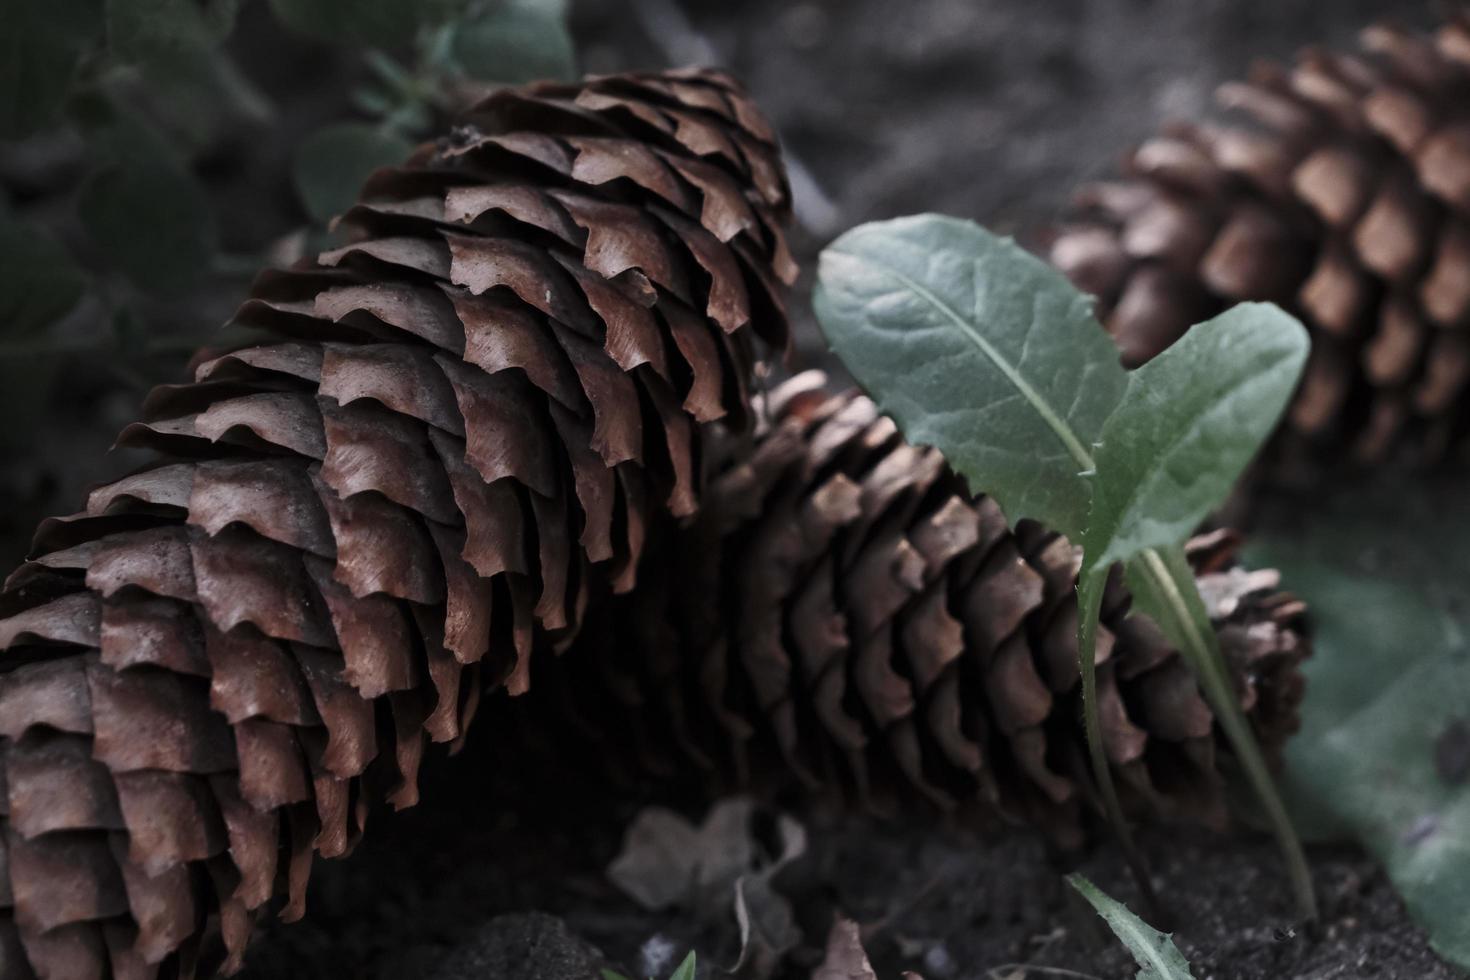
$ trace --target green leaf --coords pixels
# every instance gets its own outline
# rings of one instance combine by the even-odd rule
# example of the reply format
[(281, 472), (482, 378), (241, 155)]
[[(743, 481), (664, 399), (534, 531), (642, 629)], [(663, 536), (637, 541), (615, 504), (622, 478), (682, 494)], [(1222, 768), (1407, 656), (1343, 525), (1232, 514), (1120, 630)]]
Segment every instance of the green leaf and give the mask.
[(323, 128), (309, 137), (298, 147), (293, 166), (293, 175), (297, 190), (307, 210), (316, 221), (324, 223), (349, 208), (355, 201), (362, 183), (376, 168), (401, 162), (413, 150), (413, 145), (406, 140), (365, 124), (343, 123)]
[(605, 968), (600, 971), (601, 973), (602, 980), (628, 980), (628, 978), (610, 969)]
[(1079, 873), (1067, 876), (1067, 882), (1087, 900), (1129, 950), (1140, 968), (1134, 980), (1193, 980), (1188, 963), (1169, 935), (1152, 928), (1130, 911), (1127, 907), (1108, 896)]
[(1012, 523), (1030, 517), (1080, 541), (1090, 494), (1083, 473), (1092, 468), (1091, 448), (1122, 395), (1127, 381), (1115, 347), (1090, 313), (1090, 301), (1054, 270), (1007, 239), (998, 238), (974, 223), (936, 215), (922, 215), (863, 225), (839, 237), (821, 256), (814, 302), (817, 316), (835, 353), (913, 442), (937, 445), (977, 491), (992, 495)]
[(1414, 919), (1426, 929), (1437, 953), (1470, 968), (1470, 771), (1470, 576), (1466, 572), (1470, 543), (1470, 511), (1465, 505), (1466, 472), (1435, 479), (1419, 476), (1399, 485), (1380, 483), (1332, 496), (1313, 505), (1266, 513), (1245, 558), (1251, 565), (1279, 567), (1289, 588), (1308, 602), (1314, 625), (1314, 654), (1304, 665), (1309, 695), (1302, 704), (1302, 730), (1287, 744), (1285, 790), (1302, 830), (1319, 839), (1358, 838), (1383, 864)]
[(694, 980), (695, 976), (696, 956), (692, 949), (670, 977), (669, 980)]
[(39, 229), (9, 217), (0, 217), (0, 336), (9, 341), (29, 336), (54, 322), (73, 308), (84, 291), (86, 280), (64, 247)]
[(233, 28), (242, 0), (106, 0), (106, 25), (109, 46), (114, 55), (126, 61), (167, 61), (210, 48), (226, 38)]
[(118, 152), (118, 162), (92, 176), (82, 190), (77, 210), (89, 235), (110, 264), (144, 290), (162, 295), (179, 295), (193, 285), (208, 268), (214, 248), (212, 216), (206, 194), (193, 177), (162, 155), (149, 157), (125, 150)]
[(542, 79), (570, 79), (576, 76), (575, 53), (565, 17), (565, 4), (559, 0), (504, 0), (481, 10), (479, 14), (455, 25), (450, 47), (452, 61), (464, 74), (480, 80), (513, 84)]
[(1103, 568), (1152, 548), (1162, 548), (1181, 543), (1229, 495), (1237, 479), (1275, 427), (1298, 382), (1310, 346), (1305, 327), (1272, 304), (1243, 304), (1191, 329), (1170, 348), (1129, 375), (1127, 389), (1117, 409), (1103, 428), (1084, 549), (1088, 565)]
[(294, 31), (322, 40), (348, 45), (367, 44), (398, 48), (413, 40), (419, 26), (449, 19), (466, 6), (465, 0), (305, 0), (270, 0), (271, 9), (286, 26)]
[(0, 139), (20, 137), (54, 122), (66, 98), (82, 57), (102, 31), (101, 0), (0, 0)]

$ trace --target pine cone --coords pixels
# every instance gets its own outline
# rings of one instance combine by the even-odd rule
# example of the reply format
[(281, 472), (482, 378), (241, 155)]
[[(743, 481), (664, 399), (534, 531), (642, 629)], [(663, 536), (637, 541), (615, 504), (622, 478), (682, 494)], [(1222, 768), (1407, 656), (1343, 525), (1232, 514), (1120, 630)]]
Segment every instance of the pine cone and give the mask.
[(256, 914), (282, 890), (287, 920), (301, 916), (312, 858), (349, 852), (374, 801), (411, 805), (425, 742), (459, 740), (486, 689), (526, 690), (532, 643), (563, 645), (576, 633), (589, 594), (630, 589), (650, 523), (696, 509), (702, 421), (743, 422), (755, 337), (779, 348), (788, 342), (777, 282), (795, 276), (780, 230), (789, 197), (773, 133), (734, 83), (718, 73), (694, 71), (609, 77), (500, 92), (477, 106), (450, 138), (422, 147), (404, 166), (377, 171), (343, 222), (352, 243), (291, 269), (263, 273), (234, 322), (266, 332), (266, 342), (200, 362), (194, 383), (157, 389), (119, 442), (158, 451), (156, 465), (92, 492), (85, 512), (41, 524), (33, 558), (7, 580), (0, 610), (0, 979), (192, 976), (237, 968)]
[[(647, 771), (670, 772), (687, 761), (746, 780), (780, 767), (812, 785), (842, 785), (869, 799), (896, 786), (947, 809), (959, 805), (1044, 828), (1062, 844), (1078, 844), (1090, 779), (1080, 714), (1075, 583), (1080, 554), (1067, 540), (1025, 521), (1012, 533), (992, 499), (971, 496), (937, 450), (908, 445), (870, 399), (851, 393), (829, 397), (814, 371), (784, 384), (770, 398), (776, 420), (751, 449), (734, 439), (693, 525), (662, 537), (646, 552), (638, 591), (613, 601), (596, 603), (587, 629), (561, 660), (560, 690), (538, 682), (537, 698), (560, 701), (566, 718), (602, 745), (627, 737), (606, 759), (631, 756)], [(1108, 588), (1099, 643), (1099, 688), (1108, 754), (1129, 807), (1141, 814), (1220, 826), (1226, 821), (1221, 752), (1229, 752), (1186, 664), (1149, 619), (1129, 615), (1129, 596), (1116, 579)], [(1277, 589), (1278, 573), (1234, 566), (1235, 536), (1223, 530), (1196, 538), (1188, 548), (1246, 711), (1271, 759), (1294, 729), (1304, 682), (1297, 668), (1310, 649), (1300, 627), (1303, 605)]]
[(1057, 233), (1050, 258), (1081, 288), (1098, 296), (1100, 314), (1132, 365), (1148, 360), (1195, 323), (1240, 300), (1274, 300), (1308, 323), (1315, 349), (1286, 424), (1283, 459), (1345, 453), (1366, 464), (1400, 454), (1431, 463), (1470, 445), (1470, 218), (1470, 20), (1461, 17), (1429, 39), (1380, 26), (1364, 32), (1359, 54), (1305, 51), (1291, 68), (1257, 65), (1246, 82), (1222, 86), (1218, 100), (1245, 125), (1189, 124), (1172, 126), (1129, 156), (1125, 180), (1088, 187), (1080, 193), (1077, 223)]

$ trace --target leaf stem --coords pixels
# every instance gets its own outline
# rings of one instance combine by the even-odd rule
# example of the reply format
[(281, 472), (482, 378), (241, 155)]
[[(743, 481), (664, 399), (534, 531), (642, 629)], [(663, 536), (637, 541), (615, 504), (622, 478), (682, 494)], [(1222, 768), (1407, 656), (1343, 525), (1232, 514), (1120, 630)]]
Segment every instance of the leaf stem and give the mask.
[(1310, 873), (1303, 849), (1256, 739), (1242, 711), (1186, 559), (1178, 546), (1161, 555), (1157, 548), (1143, 551), (1139, 565), (1159, 599), (1164, 602), (1175, 620), (1183, 654), (1193, 670), (1253, 788), (1264, 809), (1285, 862), (1299, 914), (1306, 919), (1316, 919), (1318, 914)]
[(1144, 899), (1156, 918), (1162, 909), (1153, 890), (1146, 863), (1133, 837), (1118, 796), (1103, 738), (1097, 692), (1096, 665), (1096, 636), (1108, 572), (1108, 568), (1092, 569), (1080, 580), (1078, 588), (1078, 651), (1082, 690), (1084, 727), (1091, 765), (1108, 820), (1118, 837), (1126, 860)]

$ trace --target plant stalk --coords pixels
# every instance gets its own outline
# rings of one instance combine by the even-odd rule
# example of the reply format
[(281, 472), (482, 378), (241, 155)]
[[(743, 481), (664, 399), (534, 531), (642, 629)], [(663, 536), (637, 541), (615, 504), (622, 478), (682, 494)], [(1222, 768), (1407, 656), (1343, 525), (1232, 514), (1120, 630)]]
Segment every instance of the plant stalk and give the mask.
[(1101, 726), (1097, 692), (1096, 667), (1096, 639), (1102, 601), (1105, 590), (1108, 569), (1092, 569), (1082, 577), (1078, 587), (1078, 651), (1083, 700), (1082, 704), (1085, 734), (1093, 773), (1101, 795), (1108, 820), (1118, 837), (1126, 860), (1145, 901), (1156, 919), (1163, 911), (1153, 890), (1145, 859), (1137, 846), (1123, 811), (1106, 753)]
[(1301, 844), (1254, 734), (1240, 706), (1192, 574), (1180, 548), (1176, 547), (1161, 555), (1157, 548), (1144, 551), (1137, 566), (1148, 578), (1155, 595), (1164, 603), (1176, 624), (1182, 652), (1194, 672), (1262, 806), (1282, 854), (1300, 915), (1309, 921), (1317, 918), (1318, 912), (1309, 869)]

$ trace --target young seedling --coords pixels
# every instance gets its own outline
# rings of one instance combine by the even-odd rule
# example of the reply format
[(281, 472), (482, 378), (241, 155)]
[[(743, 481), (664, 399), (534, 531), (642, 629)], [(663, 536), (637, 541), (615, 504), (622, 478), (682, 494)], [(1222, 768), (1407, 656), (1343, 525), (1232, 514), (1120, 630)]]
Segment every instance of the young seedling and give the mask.
[(1095, 641), (1102, 596), (1110, 567), (1122, 562), (1137, 608), (1151, 616), (1180, 651), (1197, 678), (1286, 852), (1300, 913), (1315, 918), (1315, 905), (1308, 874), (1290, 820), (1237, 699), (1213, 629), (1183, 551), (1183, 542), (1220, 503), (1278, 422), (1304, 367), (1309, 342), (1302, 326), (1273, 305), (1243, 304), (1193, 328), (1154, 360), (1130, 373), (1123, 399), (1105, 424), (1094, 458), (1091, 511), (1083, 539), (1083, 565), (1079, 578), (1079, 651), (1084, 687), (1084, 707), (1094, 768), (1117, 808), (1107, 764), (1099, 749), (1101, 738), (1095, 700)]
[(1138, 608), (1155, 619), (1195, 673), (1278, 838), (1302, 916), (1316, 916), (1304, 855), (1235, 693), (1182, 548), (1185, 538), (1220, 502), (1278, 421), (1305, 363), (1309, 340), (1301, 324), (1272, 305), (1247, 303), (1191, 330), (1172, 348), (1136, 372), (1126, 372), (1085, 296), (1043, 262), (970, 222), (933, 214), (862, 225), (838, 238), (822, 255), (814, 300), (816, 313), (834, 351), (912, 441), (939, 447), (975, 490), (992, 496), (1012, 524), (1031, 518), (1082, 544), (1084, 555), (1079, 587), (1079, 664), (1091, 761), (1105, 808), (1138, 872), (1140, 867), (1113, 784), (1096, 703), (1095, 643), (1102, 593), (1110, 567), (1122, 562)]
[(1134, 980), (1193, 980), (1189, 964), (1170, 936), (1151, 927), (1121, 903), (1108, 896), (1079, 873), (1067, 877), (1067, 882), (1087, 900), (1129, 950), (1140, 968)]

